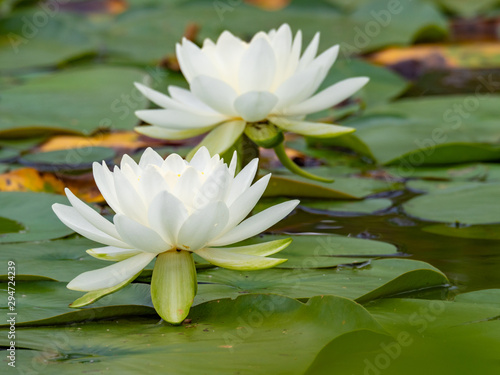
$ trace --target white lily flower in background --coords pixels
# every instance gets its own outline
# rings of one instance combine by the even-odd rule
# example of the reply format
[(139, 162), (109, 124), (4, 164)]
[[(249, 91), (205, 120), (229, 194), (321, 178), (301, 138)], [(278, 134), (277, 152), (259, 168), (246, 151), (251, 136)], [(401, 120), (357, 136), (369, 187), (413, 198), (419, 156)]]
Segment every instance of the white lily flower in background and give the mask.
[[(282, 130), (315, 137), (331, 137), (353, 132), (354, 128), (304, 121), (306, 115), (327, 109), (345, 100), (369, 82), (367, 77), (356, 77), (343, 80), (317, 93), (317, 91), (337, 57), (339, 49), (337, 44), (317, 56), (319, 41), (318, 32), (302, 54), (302, 35), (299, 29), (294, 39), (289, 25), (284, 24), (277, 30), (257, 33), (248, 44), (225, 30), (215, 43), (207, 38), (201, 48), (185, 38), (177, 47), (177, 57), (181, 70), (189, 84), (190, 90), (172, 86), (168, 87), (170, 97), (136, 82), (136, 87), (150, 100), (163, 109), (140, 110), (135, 113), (141, 119), (152, 126), (136, 127), (137, 132), (156, 138), (171, 139), (185, 139), (211, 131), (200, 145), (206, 144), (212, 152), (223, 153), (233, 145), (246, 129), (251, 140), (254, 133), (249, 127), (258, 122), (257, 131), (261, 130), (263, 124), (272, 124)], [(272, 147), (283, 139), (277, 138)]]
[(114, 291), (133, 281), (150, 262), (156, 258), (151, 285), (152, 301), (159, 315), (168, 322), (179, 323), (187, 316), (196, 292), (196, 271), (192, 252), (217, 266), (239, 270), (255, 270), (273, 267), (286, 260), (266, 257), (285, 248), (292, 240), (282, 240), (242, 247), (220, 248), (259, 234), (285, 217), (296, 207), (299, 201), (295, 200), (278, 204), (245, 220), (262, 195), (269, 181), (270, 173), (251, 185), (257, 171), (258, 159), (254, 160), (235, 176), (236, 155), (228, 166), (218, 155), (211, 157), (205, 147), (199, 149), (189, 163), (176, 154), (171, 154), (165, 160), (150, 147), (145, 151), (138, 164), (127, 155), (123, 156), (120, 167), (116, 166), (112, 173), (105, 164), (94, 163), (93, 171), (96, 184), (108, 204), (116, 212), (111, 223), (66, 189), (66, 194), (72, 206), (53, 204), (53, 210), (62, 222), (79, 234), (107, 246), (86, 251), (96, 258), (118, 262), (104, 268), (83, 273), (72, 280), (68, 285), (69, 289), (91, 292), (94, 299)]

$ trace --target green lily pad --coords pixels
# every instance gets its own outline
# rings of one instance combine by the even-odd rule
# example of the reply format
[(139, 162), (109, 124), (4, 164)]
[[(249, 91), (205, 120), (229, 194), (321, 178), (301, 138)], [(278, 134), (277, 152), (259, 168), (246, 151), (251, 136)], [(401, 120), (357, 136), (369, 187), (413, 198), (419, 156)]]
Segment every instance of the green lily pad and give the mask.
[(396, 177), (403, 178), (420, 178), (434, 180), (451, 180), (455, 181), (460, 180), (483, 179), (487, 177), (489, 169), (487, 164), (476, 163), (472, 164), (465, 164), (454, 166), (435, 166), (421, 167), (410, 169), (395, 166), (386, 168), (389, 173)]
[(17, 11), (9, 15), (2, 23), (0, 39), (0, 53), (2, 57), (0, 64), (0, 70), (11, 70), (54, 66), (65, 61), (91, 53), (97, 50), (97, 43), (75, 26), (75, 18), (54, 9), (54, 5), (59, 7), (59, 3), (48, 7), (34, 7)]
[[(354, 127), (358, 130), (355, 133), (323, 141), (332, 144), (351, 148), (372, 158), (382, 164), (400, 164), (403, 175), (411, 173), (418, 167), (435, 164), (462, 163), (487, 160), (494, 160), (500, 158), (500, 132), (497, 125), (497, 109), (499, 97), (491, 94), (479, 97), (460, 95), (441, 97), (404, 99), (392, 103), (370, 108), (364, 115), (344, 122), (343, 125)], [(463, 116), (456, 112), (458, 108), (465, 112)]]
[(406, 185), (408, 189), (414, 192), (422, 193), (437, 192), (450, 189), (451, 188), (456, 188), (477, 186), (481, 186), (484, 184), (480, 182), (463, 181), (463, 180), (454, 181), (456, 180), (448, 181), (422, 180), (411, 180), (406, 182)]
[[(304, 177), (285, 173), (279, 174), (274, 172), (263, 196), (266, 197), (283, 196), (313, 198), (352, 199), (361, 199), (371, 194), (385, 191), (396, 190), (402, 186), (395, 182), (358, 177), (335, 177), (335, 181), (331, 183), (313, 181)], [(317, 168), (306, 168), (308, 172), (324, 177), (331, 177), (332, 175), (329, 167), (319, 167)]]
[(338, 213), (358, 215), (363, 214), (370, 214), (387, 209), (392, 206), (392, 201), (388, 199), (380, 198), (378, 199), (367, 199), (360, 201), (344, 201), (322, 200), (301, 200), (300, 205), (308, 209), (312, 209), (312, 212), (319, 211), (322, 213), (326, 211)]
[(439, 235), (463, 238), (479, 239), (496, 240), (500, 240), (500, 225), (477, 225), (462, 227), (454, 225), (444, 224), (436, 224), (438, 225), (427, 226), (422, 229), (423, 231)]
[(496, 183), (487, 183), (480, 186), (474, 185), (469, 185), (432, 192), (432, 193), (414, 198), (403, 204), (403, 208), (408, 215), (424, 220), (451, 223), (456, 223), (468, 225), (498, 223), (500, 222), (500, 184)]
[[(5, 263), (9, 260), (13, 260), (17, 263), (16, 270), (16, 279), (19, 280), (39, 278), (45, 280), (55, 280), (68, 282), (81, 273), (91, 270), (105, 267), (106, 266), (112, 264), (89, 256), (85, 251), (95, 247), (101, 247), (102, 245), (83, 238), (73, 238), (50, 241), (40, 242), (27, 242), (12, 244), (0, 244), (0, 261)], [(0, 280), (7, 281), (6, 269), (0, 272)]]
[[(114, 59), (119, 61), (156, 62), (175, 51), (175, 43), (180, 41), (184, 31), (189, 24), (195, 23), (201, 26), (199, 40), (209, 37), (215, 40), (223, 30), (228, 30), (245, 39), (260, 30), (269, 30), (286, 22), (295, 30), (301, 29), (308, 43), (318, 30), (324, 35), (320, 42), (320, 50), (324, 50), (337, 42), (342, 46), (344, 55), (351, 55), (393, 44), (411, 44), (424, 29), (433, 29), (438, 36), (443, 37), (447, 32), (446, 21), (432, 5), (417, 1), (406, 4), (397, 13), (390, 15), (392, 21), (387, 24), (385, 20), (376, 23), (373, 18), (373, 12), (382, 12), (388, 8), (385, 0), (377, 0), (361, 6), (351, 15), (342, 14), (337, 8), (325, 2), (319, 7), (307, 3), (306, 8), (294, 2), (278, 12), (271, 12), (243, 3), (233, 4), (225, 2), (183, 1), (133, 9), (120, 15), (108, 27), (100, 29), (98, 35), (102, 40)], [(371, 22), (371, 28), (378, 28), (376, 37), (368, 36), (375, 31), (366, 25)], [(335, 35), (334, 41), (325, 36)]]
[(215, 269), (199, 270), (198, 275), (199, 286), (197, 298), (198, 302), (230, 297), (234, 298), (240, 294), (251, 293), (273, 293), (285, 295), (294, 298), (309, 298), (315, 295), (337, 295), (366, 302), (372, 299), (386, 297), (401, 293), (408, 293), (431, 287), (440, 287), (448, 283), (447, 278), (435, 268), (424, 262), (401, 259), (382, 259), (373, 261), (366, 267), (343, 267), (336, 269), (271, 269), (263, 271), (239, 272), (222, 269)]
[[(303, 374), (321, 348), (334, 338), (348, 331), (366, 329), (383, 332), (380, 327), (361, 306), (345, 298), (330, 296), (312, 298), (306, 305), (285, 297), (273, 295), (240, 296), (237, 300), (221, 300), (194, 307), (190, 314), (191, 322), (180, 326), (173, 326), (163, 323), (158, 325), (158, 318), (120, 319), (117, 325), (108, 321), (69, 326), (17, 328), (16, 346), (18, 350), (17, 366), (20, 371), (30, 368), (31, 363), (43, 361), (44, 371), (54, 374), (74, 374), (84, 372), (102, 372), (111, 370), (115, 373), (134, 373), (138, 372), (188, 374), (198, 373), (220, 375), (237, 371), (241, 374), (267, 374), (274, 373)], [(0, 345), (9, 345), (6, 332), (1, 332)], [(39, 355), (35, 356), (19, 349), (30, 349)]]
[[(19, 313), (16, 319), (16, 325), (20, 326), (31, 325), (45, 325), (60, 324), (131, 315), (156, 315), (150, 299), (149, 285), (143, 284), (132, 284), (113, 294), (104, 297), (90, 306), (78, 309), (70, 308), (69, 304), (80, 296), (80, 292), (70, 290), (66, 288), (67, 283), (48, 281), (26, 281), (15, 284), (16, 300), (15, 310)], [(7, 295), (7, 283), (2, 283), (1, 290)], [(7, 300), (5, 299), (0, 308), (7, 310)], [(1, 327), (9, 324), (2, 322)]]
[(17, 157), (19, 154), (19, 152), (18, 151), (14, 149), (0, 148), (0, 161), (8, 161), (12, 159)]
[(90, 169), (94, 161), (110, 161), (114, 158), (116, 153), (113, 149), (104, 147), (86, 147), (80, 148), (36, 153), (24, 155), (19, 161), (21, 164), (35, 168), (39, 170), (49, 171), (60, 170), (75, 170)]
[(363, 330), (355, 332), (349, 332), (333, 340), (322, 350), (306, 374), (330, 374), (332, 366), (341, 373), (370, 374), (381, 373), (394, 375), (398, 374), (447, 373), (465, 374), (477, 371), (482, 374), (494, 375), (500, 370), (496, 348), (500, 345), (500, 297), (499, 290), (485, 290), (457, 296), (455, 302), (438, 300), (398, 299), (387, 299), (376, 301), (365, 306), (375, 318), (391, 335)]
[(68, 70), (29, 80), (26, 84), (10, 88), (2, 92), (2, 100), (0, 104), (0, 136), (15, 135), (26, 137), (49, 132), (89, 134), (98, 129), (131, 129), (139, 122), (134, 114), (135, 110), (147, 108), (147, 100), (137, 92), (133, 85), (133, 81), (143, 81), (146, 76), (144, 72), (136, 69), (121, 67), (94, 67)]
[(0, 243), (31, 241), (35, 241), (51, 239), (63, 237), (74, 232), (60, 222), (56, 216), (52, 211), (51, 206), (55, 203), (67, 203), (67, 199), (60, 195), (44, 193), (20, 192), (0, 192), (0, 217), (16, 221), (23, 227), (23, 229), (13, 233), (0, 234)]

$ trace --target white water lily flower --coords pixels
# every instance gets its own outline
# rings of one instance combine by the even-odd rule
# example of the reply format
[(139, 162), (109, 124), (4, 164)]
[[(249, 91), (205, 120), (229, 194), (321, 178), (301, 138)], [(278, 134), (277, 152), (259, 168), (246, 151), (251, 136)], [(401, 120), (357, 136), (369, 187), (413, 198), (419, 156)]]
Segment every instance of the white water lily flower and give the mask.
[(68, 285), (69, 289), (91, 292), (94, 298), (116, 290), (134, 280), (144, 267), (156, 258), (151, 287), (154, 306), (162, 318), (172, 323), (179, 323), (186, 317), (196, 292), (196, 273), (192, 252), (217, 266), (239, 270), (265, 269), (281, 263), (286, 260), (266, 257), (287, 247), (292, 240), (283, 240), (242, 247), (220, 248), (257, 235), (288, 215), (300, 203), (296, 200), (278, 204), (244, 220), (262, 195), (269, 181), (269, 174), (252, 184), (258, 165), (256, 158), (235, 176), (236, 155), (228, 166), (218, 155), (211, 157), (206, 148), (201, 148), (189, 163), (176, 154), (171, 154), (165, 160), (149, 147), (142, 156), (138, 164), (127, 155), (122, 158), (120, 167), (116, 166), (112, 173), (105, 164), (94, 163), (93, 171), (96, 184), (108, 204), (116, 212), (111, 223), (76, 197), (70, 190), (66, 189), (66, 194), (72, 206), (53, 204), (53, 210), (62, 222), (79, 234), (107, 246), (88, 250), (88, 253), (96, 258), (118, 262), (104, 268), (83, 273), (72, 280)]
[(177, 47), (177, 57), (181, 70), (189, 84), (190, 90), (172, 86), (168, 88), (170, 97), (136, 82), (136, 87), (150, 100), (163, 109), (140, 110), (135, 113), (138, 117), (153, 126), (136, 127), (137, 132), (156, 138), (173, 139), (184, 139), (211, 131), (203, 144), (210, 145), (210, 152), (222, 153), (232, 146), (250, 124), (268, 122), (283, 130), (314, 137), (331, 137), (351, 132), (355, 129), (329, 124), (315, 123), (304, 121), (305, 116), (331, 107), (345, 100), (369, 82), (367, 77), (356, 77), (343, 80), (317, 93), (317, 91), (337, 57), (339, 49), (337, 44), (317, 56), (319, 37), (318, 32), (302, 54), (302, 35), (299, 29), (294, 39), (289, 25), (284, 24), (277, 30), (257, 33), (248, 44), (225, 30), (215, 43), (207, 38), (201, 48), (185, 38)]

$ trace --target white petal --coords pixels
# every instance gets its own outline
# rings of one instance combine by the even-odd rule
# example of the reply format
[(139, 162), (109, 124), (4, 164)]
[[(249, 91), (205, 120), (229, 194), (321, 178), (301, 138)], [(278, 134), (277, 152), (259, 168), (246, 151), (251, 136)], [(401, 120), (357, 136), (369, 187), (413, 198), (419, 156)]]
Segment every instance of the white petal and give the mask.
[(169, 185), (162, 172), (160, 168), (155, 165), (148, 165), (143, 173), (139, 182), (141, 193), (145, 201), (146, 207), (148, 207), (151, 205), (151, 201), (161, 192), (169, 189)]
[(173, 99), (178, 101), (183, 104), (193, 112), (203, 115), (215, 115), (218, 113), (198, 98), (189, 90), (180, 87), (174, 86), (169, 86), (168, 90)]
[(356, 130), (353, 128), (329, 124), (302, 121), (298, 121), (275, 117), (270, 119), (271, 122), (284, 130), (303, 135), (321, 138), (326, 138), (333, 137), (354, 132)]
[(186, 106), (176, 101), (164, 94), (150, 88), (140, 83), (134, 82), (136, 88), (147, 98), (152, 102), (160, 107), (168, 109), (174, 109), (185, 110)]
[(234, 178), (238, 162), (237, 152), (236, 149), (233, 153), (233, 155), (230, 163), (228, 169), (230, 173), (231, 177), (233, 177)]
[(331, 86), (306, 100), (285, 110), (286, 115), (294, 116), (295, 115), (303, 115), (320, 111), (331, 107), (341, 102), (351, 96), (365, 85), (370, 80), (366, 77), (356, 77), (343, 80)]
[(288, 24), (283, 24), (277, 31), (275, 36), (272, 41), (271, 45), (273, 50), (275, 54), (276, 62), (276, 67), (275, 76), (273, 82), (273, 86), (278, 84), (283, 81), (286, 77), (287, 70), (287, 66), (289, 61), (292, 43), (292, 33), (290, 28)]
[(181, 110), (159, 109), (154, 109), (152, 110), (140, 110), (135, 112), (136, 116), (142, 120), (150, 124), (162, 127), (166, 127), (174, 130), (201, 129), (214, 125), (226, 119), (226, 116), (220, 115), (203, 115), (192, 112), (180, 111)]
[(206, 248), (196, 251), (196, 254), (200, 256), (209, 262), (217, 266), (234, 270), (258, 270), (270, 268), (280, 264), (286, 261), (286, 259), (281, 259), (234, 253), (222, 249)]
[(180, 140), (194, 137), (209, 131), (214, 127), (211, 126), (199, 128), (182, 130), (174, 129), (170, 129), (157, 126), (141, 126), (134, 129), (134, 130), (139, 133), (152, 138), (172, 140)]
[(162, 170), (168, 171), (172, 171), (175, 174), (179, 174), (183, 173), (187, 166), (187, 164), (185, 160), (180, 156), (178, 154), (172, 153), (165, 160), (162, 166)]
[(239, 70), (239, 93), (245, 93), (251, 91), (264, 91), (270, 88), (274, 80), (276, 69), (276, 60), (275, 53), (266, 38), (258, 38), (252, 41), (242, 57)]
[(150, 147), (148, 147), (144, 152), (140, 159), (139, 164), (140, 169), (144, 169), (149, 165), (155, 165), (159, 167), (161, 166), (164, 160), (157, 152)]
[(211, 156), (209, 150), (204, 146), (203, 146), (199, 148), (191, 159), (189, 163), (192, 167), (196, 168), (199, 171), (203, 171), (207, 168), (206, 167), (211, 160)]
[(299, 200), (291, 200), (271, 207), (247, 219), (231, 230), (214, 240), (210, 241), (209, 246), (223, 246), (238, 242), (258, 234), (272, 226), (285, 217), (299, 204)]
[(120, 164), (120, 168), (124, 173), (128, 173), (130, 177), (135, 179), (136, 177), (140, 175), (141, 171), (137, 164), (128, 154), (124, 154), (121, 160)]
[(219, 37), (216, 44), (215, 51), (223, 68), (222, 72), (225, 82), (231, 85), (235, 88), (238, 88), (233, 84), (238, 81), (238, 69), (240, 65), (241, 58), (246, 49), (244, 42), (227, 31), (224, 31)]
[(96, 270), (85, 272), (73, 279), (67, 286), (69, 289), (81, 291), (92, 291), (100, 289), (112, 287), (125, 281), (141, 271), (146, 266), (147, 266), (156, 255), (149, 253), (140, 253), (140, 254), (106, 267)]
[(254, 122), (265, 119), (274, 108), (278, 101), (278, 97), (269, 92), (261, 91), (251, 91), (240, 96), (234, 101), (234, 106), (238, 113), (245, 121)]
[(318, 31), (314, 36), (312, 40), (302, 55), (300, 59), (299, 64), (297, 69), (300, 70), (307, 68), (309, 65), (314, 59), (317, 53), (318, 48), (319, 44), (320, 34)]
[(82, 217), (78, 211), (73, 207), (68, 206), (56, 203), (51, 207), (60, 220), (67, 226), (79, 234), (92, 240), (107, 245), (126, 248), (130, 248), (131, 246), (121, 240), (111, 236), (98, 229)]
[(309, 68), (320, 68), (321, 73), (315, 82), (312, 91), (307, 95), (313, 94), (319, 87), (325, 78), (336, 59), (338, 55), (339, 50), (339, 46), (335, 45), (324, 52), (313, 61), (309, 66)]
[(237, 95), (236, 91), (226, 83), (218, 79), (206, 76), (196, 76), (191, 83), (191, 91), (201, 100), (217, 112), (230, 116), (236, 116), (237, 113), (233, 106), (234, 100), (236, 99)]
[(113, 224), (109, 221), (103, 217), (97, 212), (79, 199), (66, 187), (65, 192), (72, 206), (78, 211), (81, 216), (95, 227), (100, 229), (105, 233), (115, 238), (119, 239), (119, 236)]
[(286, 109), (289, 105), (295, 104), (309, 97), (313, 92), (316, 81), (320, 73), (320, 68), (308, 68), (297, 73), (288, 78), (274, 93), (280, 100), (276, 106), (276, 110)]
[(261, 197), (265, 190), (268, 185), (271, 174), (267, 174), (267, 175), (261, 178), (248, 189), (241, 194), (229, 207), (229, 215), (228, 228), (232, 228), (238, 224), (250, 213), (257, 203)]
[(299, 62), (301, 49), (302, 47), (302, 35), (301, 30), (299, 30), (296, 35), (293, 42), (290, 54), (286, 68), (285, 78), (291, 75), (297, 70)]
[(255, 177), (258, 168), (259, 160), (257, 157), (249, 162), (237, 175), (234, 179), (230, 188), (230, 190), (226, 199), (226, 204), (229, 206), (243, 193), (248, 189)]
[(200, 210), (196, 211), (190, 216), (188, 218), (182, 226), (179, 232), (177, 244), (179, 248), (186, 250), (194, 251), (206, 246), (207, 242), (212, 238), (216, 237), (226, 225), (229, 214), (226, 205), (222, 202), (211, 202)]
[(170, 244), (166, 243), (153, 229), (149, 228), (126, 216), (118, 213), (114, 218), (115, 225), (118, 232), (124, 240), (135, 248), (150, 253), (157, 254), (168, 250), (171, 248)]
[(219, 76), (216, 68), (208, 57), (192, 42), (185, 38), (182, 41), (182, 45), (177, 44), (177, 55), (180, 67), (187, 81), (190, 82), (198, 75), (206, 75), (214, 77)]
[(158, 233), (167, 242), (173, 246), (177, 243), (177, 238), (179, 230), (188, 217), (188, 213), (182, 202), (174, 196), (166, 191), (163, 191), (154, 197), (150, 206), (148, 215), (150, 227)]
[(94, 179), (99, 190), (109, 206), (116, 212), (119, 212), (121, 209), (117, 199), (114, 184), (113, 174), (108, 168), (105, 162), (103, 160), (102, 165), (96, 162), (93, 163), (93, 173)]
[(211, 202), (222, 200), (226, 197), (230, 183), (231, 177), (227, 167), (225, 164), (220, 164), (220, 166), (211, 173), (200, 188), (194, 191), (193, 206), (194, 209), (200, 209)]
[(141, 253), (141, 251), (134, 249), (127, 249), (110, 246), (95, 248), (87, 250), (86, 252), (93, 257), (103, 260), (116, 261), (120, 261), (124, 260)]
[(115, 185), (116, 195), (118, 199), (122, 213), (140, 222), (145, 222), (146, 218), (146, 206), (141, 194), (136, 189), (139, 181), (136, 177), (136, 181), (131, 180), (126, 174), (129, 169), (127, 165), (124, 165), (123, 170), (116, 168), (113, 174)]
[(200, 177), (200, 173), (194, 168), (189, 166), (177, 177), (178, 179), (173, 191), (173, 194), (179, 199), (180, 199), (187, 208), (191, 208), (194, 197), (193, 192), (200, 189), (201, 182)]

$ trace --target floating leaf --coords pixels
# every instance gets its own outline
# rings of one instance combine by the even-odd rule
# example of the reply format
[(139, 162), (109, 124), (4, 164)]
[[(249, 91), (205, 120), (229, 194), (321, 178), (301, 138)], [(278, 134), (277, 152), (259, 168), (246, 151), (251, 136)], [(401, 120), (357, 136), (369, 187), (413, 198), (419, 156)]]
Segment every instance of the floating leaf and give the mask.
[[(89, 371), (101, 372), (113, 367), (113, 372), (136, 373), (146, 370), (152, 373), (172, 372), (176, 374), (186, 374), (199, 373), (219, 375), (237, 370), (242, 374), (269, 374), (273, 373), (302, 374), (322, 347), (335, 337), (352, 330), (369, 329), (378, 332), (384, 332), (362, 306), (344, 298), (331, 296), (315, 297), (306, 304), (282, 296), (270, 295), (241, 296), (234, 301), (226, 300), (215, 301), (192, 308), (190, 316), (191, 322), (180, 326), (158, 324), (158, 319), (120, 319), (116, 325), (108, 322), (94, 322), (76, 326), (17, 328), (16, 349), (31, 349), (39, 355), (34, 357), (23, 351), (18, 351), (17, 365), (20, 371), (29, 368), (34, 358), (44, 358), (45, 372), (70, 374)], [(6, 331), (1, 333), (0, 342), (4, 347), (8, 342)]]
[(439, 287), (448, 283), (446, 277), (432, 266), (423, 262), (400, 259), (382, 259), (372, 261), (370, 265), (363, 267), (343, 267), (336, 269), (297, 269), (289, 270), (276, 268), (263, 271), (239, 272), (222, 269), (214, 269), (200, 270), (198, 274), (199, 288), (197, 298), (198, 302), (230, 297), (234, 298), (243, 293), (273, 293), (285, 295), (294, 298), (308, 298), (319, 294), (323, 295), (332, 294), (354, 299), (361, 299), (364, 303), (373, 298), (386, 297), (405, 292), (413, 292), (424, 288)]
[(136, 81), (143, 81), (146, 76), (144, 72), (136, 69), (121, 67), (93, 67), (67, 70), (32, 79), (25, 84), (3, 90), (0, 105), (0, 136), (12, 135), (33, 136), (50, 132), (88, 134), (100, 128), (104, 129), (132, 129), (138, 121), (134, 114), (135, 110), (146, 108), (146, 99), (138, 93), (132, 83)]
[(52, 211), (51, 206), (55, 203), (67, 203), (67, 199), (63, 196), (45, 193), (19, 192), (0, 192), (0, 217), (2, 217), (16, 221), (22, 225), (24, 229), (18, 232), (0, 235), (0, 243), (45, 240), (63, 237), (74, 232), (70, 229), (63, 225)]
[[(278, 173), (274, 173), (264, 194), (265, 197), (282, 196), (317, 198), (350, 199), (360, 199), (374, 193), (398, 189), (399, 185), (391, 181), (375, 180), (375, 179), (356, 177), (335, 177), (335, 182), (331, 183), (318, 182), (299, 176), (288, 174), (284, 174)], [(331, 177), (330, 168), (326, 167), (320, 167), (318, 168), (307, 168), (311, 173), (326, 177)]]
[(31, 167), (35, 167), (37, 170), (50, 171), (61, 171), (74, 170), (91, 169), (93, 162), (107, 161), (108, 163), (115, 157), (115, 152), (113, 149), (104, 147), (85, 147), (81, 148), (34, 153), (25, 155), (19, 159), (20, 163)]
[[(156, 315), (152, 305), (148, 285), (142, 284), (132, 284), (117, 292), (104, 297), (87, 308), (78, 309), (69, 307), (70, 303), (80, 297), (81, 293), (67, 289), (65, 283), (50, 281), (25, 281), (16, 285), (16, 310), (22, 312), (16, 318), (16, 325), (20, 326), (27, 325), (47, 325), (86, 321), (131, 315)], [(2, 291), (7, 293), (7, 284), (3, 283), (1, 287)], [(7, 300), (1, 303), (3, 309), (7, 309)], [(7, 323), (1, 322), (4, 327)]]
[(429, 194), (417, 197), (410, 200), (403, 204), (404, 211), (412, 216), (419, 218), (423, 220), (470, 225), (481, 224), (500, 223), (500, 184), (492, 183), (479, 185), (466, 185), (433, 192)]
[(364, 115), (341, 124), (358, 129), (355, 133), (334, 138), (322, 142), (351, 148), (374, 159), (383, 164), (401, 164), (401, 174), (411, 174), (417, 167), (433, 164), (460, 163), (498, 159), (500, 155), (500, 134), (497, 124), (497, 110), (499, 98), (489, 92), (485, 86), (479, 96), (463, 95), (425, 98), (410, 98), (371, 108)]

